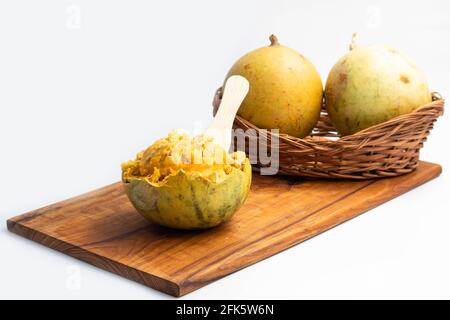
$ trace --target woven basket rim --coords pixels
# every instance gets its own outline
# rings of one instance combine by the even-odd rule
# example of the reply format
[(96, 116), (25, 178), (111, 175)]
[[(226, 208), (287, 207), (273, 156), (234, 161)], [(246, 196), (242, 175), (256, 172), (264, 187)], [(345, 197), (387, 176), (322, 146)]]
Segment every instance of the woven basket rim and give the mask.
[(333, 139), (329, 137), (320, 137), (320, 139), (311, 135), (301, 138), (284, 133), (275, 133), (268, 130), (262, 129), (238, 115), (236, 115), (236, 120), (248, 127), (260, 131), (265, 131), (269, 137), (275, 136), (291, 144), (300, 143), (304, 145), (307, 145), (313, 149), (316, 149), (318, 145), (326, 145), (329, 147), (333, 146), (340, 149), (355, 149), (354, 140), (361, 140), (364, 136), (369, 139), (372, 132), (395, 125), (409, 118), (413, 115), (422, 115), (430, 110), (438, 110), (439, 116), (443, 115), (444, 111), (445, 99), (441, 98), (436, 100), (422, 106), (409, 113), (397, 116), (386, 121), (364, 129), (350, 135), (344, 136), (336, 136), (337, 139)]
[[(438, 117), (443, 114), (445, 101), (439, 93), (432, 93), (432, 101), (409, 113), (398, 116), (350, 135), (340, 137), (328, 116), (325, 108), (323, 108), (319, 119), (310, 135), (303, 138), (295, 137), (287, 134), (259, 128), (250, 122), (237, 115), (234, 122), (234, 128), (243, 129), (237, 135), (243, 134), (253, 141), (262, 137), (267, 140), (268, 146), (275, 142), (279, 151), (279, 162), (278, 174), (296, 176), (339, 179), (367, 179), (391, 177), (413, 172), (418, 165), (420, 152)], [(222, 91), (220, 87), (216, 92), (213, 103), (215, 113), (220, 104)], [(260, 162), (258, 157), (257, 163), (252, 166), (256, 172), (267, 165)], [(254, 132), (247, 132), (251, 128)]]

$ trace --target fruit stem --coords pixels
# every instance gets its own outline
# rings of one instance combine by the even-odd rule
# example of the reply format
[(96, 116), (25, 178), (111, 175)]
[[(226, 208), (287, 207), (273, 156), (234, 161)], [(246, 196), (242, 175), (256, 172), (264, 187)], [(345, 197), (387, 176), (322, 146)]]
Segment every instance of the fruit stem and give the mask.
[(278, 39), (273, 33), (269, 38), (271, 43), (270, 46), (275, 46), (279, 45)]
[(352, 35), (351, 44), (350, 42), (349, 49), (350, 51), (354, 49), (357, 46), (356, 41), (357, 36), (357, 32), (354, 32)]

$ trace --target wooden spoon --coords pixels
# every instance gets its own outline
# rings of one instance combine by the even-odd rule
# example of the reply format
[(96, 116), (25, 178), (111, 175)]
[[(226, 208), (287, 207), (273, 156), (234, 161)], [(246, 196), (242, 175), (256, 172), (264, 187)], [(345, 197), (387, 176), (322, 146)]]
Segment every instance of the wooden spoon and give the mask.
[(214, 142), (218, 144), (224, 148), (228, 152), (231, 144), (233, 122), (237, 112), (249, 89), (249, 83), (243, 76), (233, 75), (225, 82), (224, 90), (219, 109), (216, 114), (209, 127), (205, 130), (204, 134), (213, 137)]

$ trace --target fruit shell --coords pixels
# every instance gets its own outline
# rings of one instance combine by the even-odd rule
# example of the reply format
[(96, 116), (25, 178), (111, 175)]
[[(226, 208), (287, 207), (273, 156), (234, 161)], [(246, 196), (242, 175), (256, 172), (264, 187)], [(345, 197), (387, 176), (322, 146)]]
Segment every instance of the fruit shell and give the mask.
[(218, 183), (210, 181), (200, 175), (188, 174), (181, 170), (158, 183), (151, 183), (142, 178), (133, 178), (123, 182), (126, 193), (133, 205), (140, 214), (150, 221), (165, 226), (180, 229), (203, 229), (212, 227), (229, 220), (246, 199), (250, 188), (252, 172), (250, 162), (246, 159), (243, 170), (235, 168), (228, 174), (226, 178)]

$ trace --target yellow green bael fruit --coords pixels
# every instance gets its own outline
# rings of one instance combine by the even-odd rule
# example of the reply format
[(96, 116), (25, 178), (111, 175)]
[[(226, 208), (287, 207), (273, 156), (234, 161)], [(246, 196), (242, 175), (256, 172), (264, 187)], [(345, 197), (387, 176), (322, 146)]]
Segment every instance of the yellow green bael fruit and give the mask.
[(273, 34), (270, 38), (271, 42), (270, 46), (257, 49), (248, 53), (239, 59), (231, 68), (226, 78), (235, 75), (240, 75), (246, 78), (250, 84), (249, 92), (238, 111), (239, 115), (260, 128), (269, 129), (277, 128), (283, 133), (302, 138), (310, 134), (319, 119), (322, 104), (323, 88), (321, 79), (316, 69), (311, 62), (295, 50), (279, 44), (277, 39)]
[(424, 74), (414, 61), (402, 54), (397, 50), (384, 45), (376, 44), (364, 46), (356, 46), (338, 61), (331, 70), (328, 76), (325, 89), (325, 104), (332, 123), (341, 135), (350, 135), (361, 130), (386, 121), (394, 117), (411, 112), (431, 101), (431, 96), (426, 78)]

